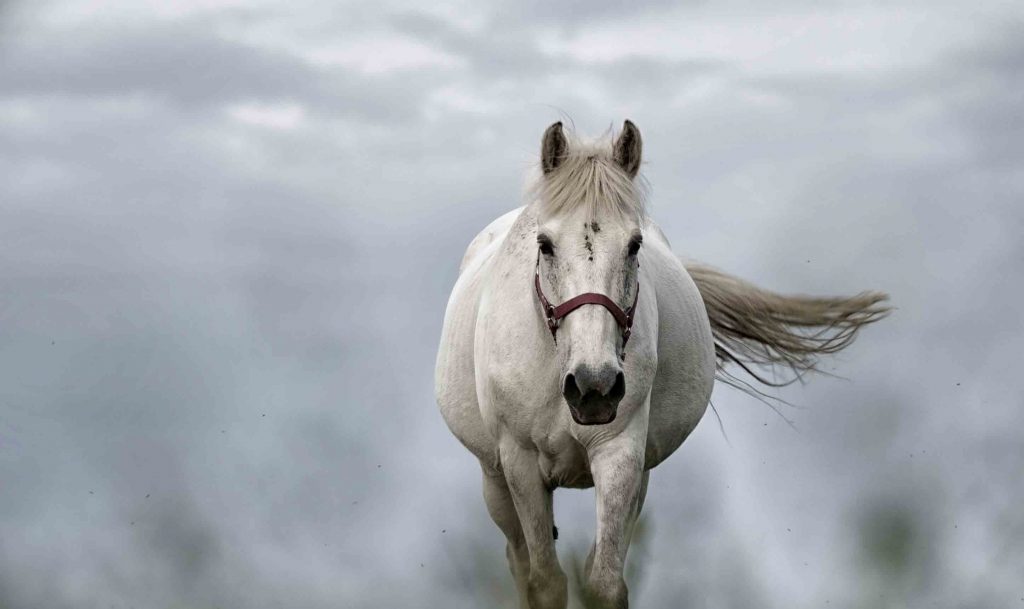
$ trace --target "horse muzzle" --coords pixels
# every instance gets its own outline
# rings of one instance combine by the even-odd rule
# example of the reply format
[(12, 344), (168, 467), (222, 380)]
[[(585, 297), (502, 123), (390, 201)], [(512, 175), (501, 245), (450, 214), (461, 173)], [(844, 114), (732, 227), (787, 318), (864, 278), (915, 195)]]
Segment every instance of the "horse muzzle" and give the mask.
[(581, 425), (598, 425), (610, 423), (615, 419), (618, 405), (625, 394), (625, 379), (622, 370), (615, 366), (606, 365), (598, 369), (587, 366), (578, 366), (563, 378), (562, 392), (574, 421)]

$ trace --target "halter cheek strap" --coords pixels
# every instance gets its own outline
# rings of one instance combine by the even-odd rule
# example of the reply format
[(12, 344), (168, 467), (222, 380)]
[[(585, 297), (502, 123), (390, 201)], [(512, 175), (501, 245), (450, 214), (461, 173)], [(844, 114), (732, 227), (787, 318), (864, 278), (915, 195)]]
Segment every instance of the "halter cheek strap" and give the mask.
[(556, 306), (552, 305), (546, 297), (541, 286), (540, 269), (540, 257), (539, 252), (535, 272), (535, 289), (545, 315), (547, 326), (556, 342), (557, 338), (556, 334), (559, 326), (559, 321), (570, 313), (584, 305), (591, 304), (603, 306), (612, 314), (621, 330), (623, 351), (631, 333), (631, 328), (639, 294), (639, 280), (637, 284), (634, 299), (632, 305), (623, 311), (609, 296), (597, 293), (585, 293), (574, 297)]

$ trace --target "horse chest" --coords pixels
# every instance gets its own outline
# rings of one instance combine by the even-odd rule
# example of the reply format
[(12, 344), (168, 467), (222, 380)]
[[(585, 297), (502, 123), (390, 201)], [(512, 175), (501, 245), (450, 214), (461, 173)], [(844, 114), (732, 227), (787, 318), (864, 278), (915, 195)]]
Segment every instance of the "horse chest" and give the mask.
[(538, 465), (543, 477), (550, 487), (587, 488), (594, 486), (586, 453), (582, 446), (571, 437), (566, 436), (557, 441), (538, 447)]

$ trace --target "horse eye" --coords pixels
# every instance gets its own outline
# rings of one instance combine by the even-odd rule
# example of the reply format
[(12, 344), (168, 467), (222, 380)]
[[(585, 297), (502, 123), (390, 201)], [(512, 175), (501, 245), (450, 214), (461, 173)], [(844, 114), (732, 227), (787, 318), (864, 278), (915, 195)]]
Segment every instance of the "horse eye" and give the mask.
[(628, 248), (628, 252), (629, 256), (635, 256), (638, 252), (641, 246), (642, 242), (642, 238), (636, 237), (630, 240)]
[(538, 236), (538, 241), (540, 252), (546, 256), (550, 256), (553, 255), (553, 245), (549, 238), (545, 235)]

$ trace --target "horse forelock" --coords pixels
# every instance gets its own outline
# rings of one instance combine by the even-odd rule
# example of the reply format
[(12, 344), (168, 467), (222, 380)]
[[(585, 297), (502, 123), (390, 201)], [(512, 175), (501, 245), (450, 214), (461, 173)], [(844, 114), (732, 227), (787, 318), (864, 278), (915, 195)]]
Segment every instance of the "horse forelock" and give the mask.
[(582, 208), (593, 219), (605, 217), (609, 214), (632, 217), (641, 223), (646, 216), (646, 182), (641, 175), (631, 178), (618, 164), (613, 156), (612, 145), (609, 137), (587, 142), (571, 136), (567, 152), (556, 169), (545, 175), (539, 175), (526, 191), (530, 200), (537, 201), (541, 216), (550, 217), (573, 212)]

